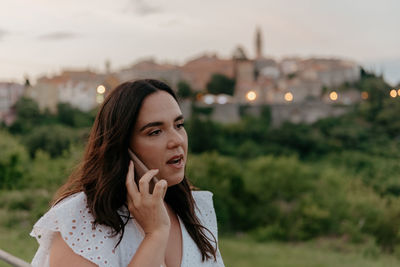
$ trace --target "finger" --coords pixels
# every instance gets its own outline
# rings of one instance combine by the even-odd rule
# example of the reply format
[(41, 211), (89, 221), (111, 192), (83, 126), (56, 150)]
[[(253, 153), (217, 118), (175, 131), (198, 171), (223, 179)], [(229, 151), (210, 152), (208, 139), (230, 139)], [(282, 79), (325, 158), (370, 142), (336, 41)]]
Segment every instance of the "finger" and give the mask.
[(164, 197), (167, 190), (167, 184), (166, 180), (163, 179), (156, 183), (153, 192), (153, 196), (162, 200)]
[(149, 191), (149, 183), (152, 178), (158, 173), (158, 169), (155, 169), (148, 171), (140, 178), (139, 183), (139, 191), (142, 195), (143, 196), (147, 196), (150, 194)]
[(128, 171), (126, 178), (126, 185), (128, 193), (128, 197), (129, 197), (133, 200), (139, 196), (139, 191), (136, 184), (134, 180), (134, 165), (132, 161), (130, 161)]

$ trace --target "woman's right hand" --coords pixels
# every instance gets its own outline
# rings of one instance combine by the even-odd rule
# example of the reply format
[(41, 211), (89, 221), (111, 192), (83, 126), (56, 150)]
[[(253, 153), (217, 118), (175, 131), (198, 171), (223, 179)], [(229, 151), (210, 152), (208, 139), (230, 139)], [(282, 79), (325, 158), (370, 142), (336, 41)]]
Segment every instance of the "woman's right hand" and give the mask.
[(159, 233), (165, 233), (168, 235), (170, 227), (170, 219), (163, 200), (167, 189), (167, 183), (165, 180), (161, 180), (156, 183), (152, 194), (149, 193), (149, 182), (158, 172), (158, 170), (151, 170), (145, 173), (139, 180), (139, 189), (135, 183), (134, 170), (134, 165), (132, 161), (130, 161), (129, 168), (126, 180), (128, 208), (133, 217), (137, 221), (144, 231), (146, 235), (151, 235)]

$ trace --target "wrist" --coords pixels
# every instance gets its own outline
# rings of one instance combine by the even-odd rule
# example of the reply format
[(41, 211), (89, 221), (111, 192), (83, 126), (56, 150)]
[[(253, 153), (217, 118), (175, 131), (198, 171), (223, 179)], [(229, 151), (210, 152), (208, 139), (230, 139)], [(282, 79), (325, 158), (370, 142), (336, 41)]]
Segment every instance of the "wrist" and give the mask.
[(165, 227), (159, 228), (158, 229), (153, 231), (145, 232), (145, 237), (149, 238), (160, 239), (168, 239), (169, 235), (169, 229), (171, 227), (166, 226)]

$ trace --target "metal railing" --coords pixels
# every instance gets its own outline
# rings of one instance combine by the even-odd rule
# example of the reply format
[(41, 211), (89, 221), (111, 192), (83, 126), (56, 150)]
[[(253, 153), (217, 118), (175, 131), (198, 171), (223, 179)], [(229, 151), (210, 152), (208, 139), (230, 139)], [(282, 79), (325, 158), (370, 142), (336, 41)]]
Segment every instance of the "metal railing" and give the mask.
[(17, 267), (30, 267), (32, 266), (28, 263), (0, 249), (0, 261), (3, 261), (8, 263), (12, 266)]

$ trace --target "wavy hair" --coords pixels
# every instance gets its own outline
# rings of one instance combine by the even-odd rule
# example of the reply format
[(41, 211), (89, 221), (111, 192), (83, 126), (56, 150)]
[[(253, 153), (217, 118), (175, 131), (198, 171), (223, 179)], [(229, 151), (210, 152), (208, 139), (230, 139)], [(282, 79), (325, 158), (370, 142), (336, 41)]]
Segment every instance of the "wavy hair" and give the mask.
[[(97, 115), (89, 136), (82, 162), (70, 176), (67, 182), (56, 193), (53, 203), (55, 205), (67, 197), (82, 191), (86, 194), (88, 207), (95, 219), (93, 227), (97, 224), (109, 226), (114, 230), (114, 235), (121, 234), (116, 247), (120, 243), (124, 234), (125, 227), (130, 218), (122, 216), (117, 211), (125, 206), (127, 201), (127, 193), (125, 182), (130, 158), (127, 150), (133, 129), (143, 102), (146, 97), (160, 90), (168, 93), (177, 100), (176, 96), (168, 85), (158, 80), (145, 79), (122, 83), (110, 92), (103, 103)], [(195, 212), (195, 205), (189, 182), (185, 176), (181, 183), (168, 188), (165, 199), (184, 224), (188, 232), (197, 245), (202, 255), (202, 260), (216, 259), (216, 238), (206, 227), (202, 226)], [(206, 231), (210, 233), (212, 239), (206, 235)]]

